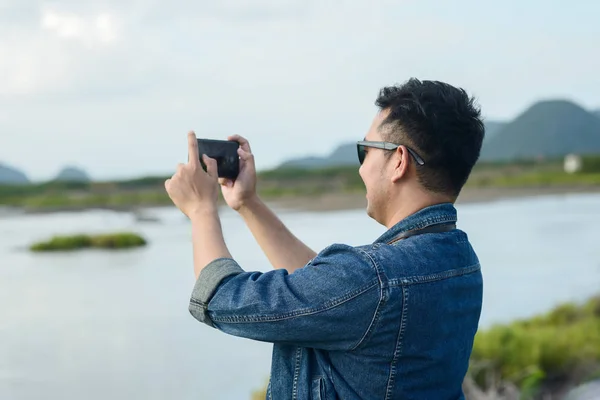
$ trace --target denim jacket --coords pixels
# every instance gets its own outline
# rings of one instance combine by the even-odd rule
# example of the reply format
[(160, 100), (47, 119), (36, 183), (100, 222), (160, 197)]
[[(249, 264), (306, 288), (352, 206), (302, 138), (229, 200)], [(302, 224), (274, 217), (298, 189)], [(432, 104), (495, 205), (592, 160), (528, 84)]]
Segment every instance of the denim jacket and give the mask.
[(452, 204), (447, 203), (424, 208), (399, 222), (371, 244), (355, 247), (335, 243), (323, 250), (303, 267), (290, 274), (284, 268), (267, 272), (246, 272), (232, 259), (215, 259), (202, 271), (194, 287), (189, 307), (190, 312), (197, 320), (231, 335), (273, 343), (272, 366), (267, 399), (285, 400), (308, 399), (417, 399), (450, 400), (464, 399), (462, 388), (482, 307), (482, 277), (478, 259), (464, 232), (455, 228), (446, 232), (428, 233), (392, 241), (404, 232), (456, 221), (456, 210)]

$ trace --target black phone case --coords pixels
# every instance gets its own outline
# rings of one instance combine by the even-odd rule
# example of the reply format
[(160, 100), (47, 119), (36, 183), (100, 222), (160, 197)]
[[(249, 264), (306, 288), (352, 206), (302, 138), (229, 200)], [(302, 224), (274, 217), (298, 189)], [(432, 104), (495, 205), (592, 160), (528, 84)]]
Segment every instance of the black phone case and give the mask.
[(239, 173), (239, 157), (237, 150), (239, 147), (239, 143), (234, 141), (215, 140), (207, 139), (197, 139), (200, 159), (202, 167), (206, 172), (206, 166), (202, 160), (202, 155), (205, 154), (209, 157), (214, 159), (217, 161), (218, 173), (218, 177), (227, 178), (232, 180), (236, 179)]

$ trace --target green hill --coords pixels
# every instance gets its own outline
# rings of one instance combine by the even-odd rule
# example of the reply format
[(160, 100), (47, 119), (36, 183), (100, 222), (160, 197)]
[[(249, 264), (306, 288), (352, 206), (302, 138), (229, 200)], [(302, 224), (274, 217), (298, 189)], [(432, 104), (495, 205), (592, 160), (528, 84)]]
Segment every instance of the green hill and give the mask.
[(342, 144), (338, 147), (329, 155), (325, 157), (309, 157), (293, 159), (283, 163), (277, 168), (282, 168), (287, 169), (291, 168), (308, 169), (315, 169), (345, 166), (359, 166), (355, 142)]
[(600, 154), (600, 119), (591, 113), (571, 102), (563, 100), (554, 100), (552, 101), (543, 101), (535, 104), (495, 134), (485, 145), (482, 151), (481, 159), (487, 161), (561, 157), (569, 153), (590, 154)]
[(492, 138), (507, 124), (506, 122), (492, 121), (485, 121), (485, 135), (484, 142), (488, 142)]
[[(355, 142), (350, 142), (339, 145), (330, 155), (323, 157), (308, 157), (292, 159), (285, 162), (278, 166), (278, 168), (318, 169), (325, 168), (350, 166), (354, 166), (358, 168), (359, 164), (357, 155)], [(488, 141), (500, 131), (506, 124), (505, 122), (495, 121), (485, 121), (486, 131), (486, 141)]]
[(54, 180), (62, 182), (90, 182), (91, 180), (87, 173), (79, 168), (71, 167), (66, 167), (62, 169)]
[(25, 185), (30, 183), (30, 182), (26, 175), (22, 172), (12, 167), (0, 163), (0, 184), (21, 185)]

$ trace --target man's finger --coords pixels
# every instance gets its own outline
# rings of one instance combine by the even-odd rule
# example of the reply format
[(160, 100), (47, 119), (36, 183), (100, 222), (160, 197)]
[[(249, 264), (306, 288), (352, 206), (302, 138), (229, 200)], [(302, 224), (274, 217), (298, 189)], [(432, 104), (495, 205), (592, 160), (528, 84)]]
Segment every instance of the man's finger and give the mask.
[(171, 180), (170, 178), (166, 180), (165, 183), (165, 188), (167, 191), (168, 193), (170, 182), (171, 184)]
[(240, 148), (239, 150), (238, 148), (238, 153), (241, 159), (245, 161), (248, 161), (252, 159), (253, 158), (253, 154), (250, 153), (245, 151), (244, 149)]
[(228, 141), (229, 140), (237, 141), (242, 149), (249, 153), (251, 153), (251, 149), (248, 140), (243, 137), (239, 135), (233, 135), (228, 137)]
[(218, 177), (218, 169), (216, 160), (209, 157), (205, 155), (203, 155), (203, 159), (205, 164), (207, 168), (207, 174), (213, 178)]
[(188, 133), (188, 162), (193, 165), (198, 165), (200, 164), (199, 157), (199, 152), (198, 147), (197, 138), (194, 132), (192, 131)]

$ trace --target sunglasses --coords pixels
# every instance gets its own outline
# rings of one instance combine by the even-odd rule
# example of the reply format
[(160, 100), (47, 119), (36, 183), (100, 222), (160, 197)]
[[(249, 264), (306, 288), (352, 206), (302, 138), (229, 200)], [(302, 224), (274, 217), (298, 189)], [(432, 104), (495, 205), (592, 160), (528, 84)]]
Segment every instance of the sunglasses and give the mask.
[[(361, 165), (362, 165), (366, 156), (366, 147), (376, 148), (386, 150), (395, 150), (402, 145), (387, 142), (375, 141), (358, 141), (357, 146), (358, 158)], [(421, 166), (425, 164), (425, 161), (413, 150), (409, 147), (405, 146), (409, 153), (415, 160), (417, 164)]]

